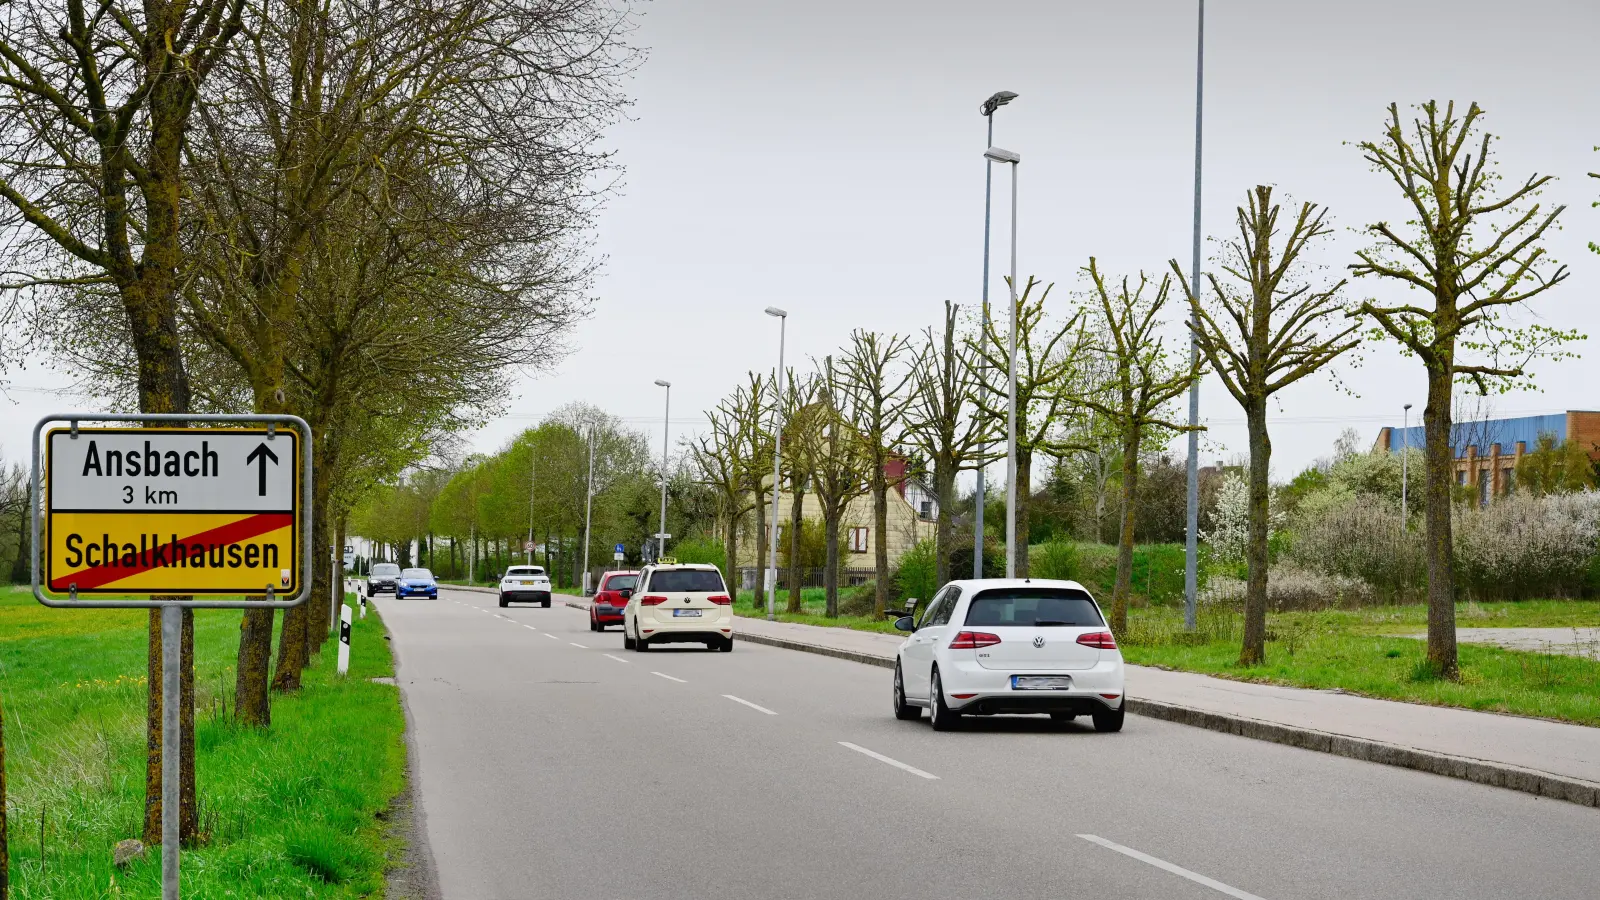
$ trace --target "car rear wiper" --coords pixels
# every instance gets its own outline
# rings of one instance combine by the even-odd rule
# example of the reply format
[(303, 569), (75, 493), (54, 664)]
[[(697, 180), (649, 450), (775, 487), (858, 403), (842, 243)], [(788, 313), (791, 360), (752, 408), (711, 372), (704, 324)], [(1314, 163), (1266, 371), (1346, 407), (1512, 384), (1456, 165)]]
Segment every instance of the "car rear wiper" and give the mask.
[(1034, 624), (1037, 627), (1066, 627), (1072, 624), (1065, 621), (1053, 620), (1036, 620)]

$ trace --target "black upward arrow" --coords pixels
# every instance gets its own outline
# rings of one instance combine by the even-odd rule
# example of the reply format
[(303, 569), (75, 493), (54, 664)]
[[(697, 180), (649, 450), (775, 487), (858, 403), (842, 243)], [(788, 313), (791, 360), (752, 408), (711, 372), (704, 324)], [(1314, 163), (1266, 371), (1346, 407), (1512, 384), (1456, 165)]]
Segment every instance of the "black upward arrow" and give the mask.
[(269, 458), (273, 464), (278, 464), (278, 458), (263, 441), (247, 457), (247, 464), (254, 462), (258, 463), (258, 487), (260, 496), (265, 496), (267, 492), (267, 463)]

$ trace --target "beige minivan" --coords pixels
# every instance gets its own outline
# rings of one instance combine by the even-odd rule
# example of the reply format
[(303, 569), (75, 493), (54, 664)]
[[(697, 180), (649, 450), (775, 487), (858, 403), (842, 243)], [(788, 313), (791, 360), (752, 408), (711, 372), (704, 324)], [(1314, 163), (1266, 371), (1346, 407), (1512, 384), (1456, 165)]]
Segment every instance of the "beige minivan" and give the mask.
[(669, 643), (704, 643), (707, 648), (727, 652), (733, 649), (733, 600), (717, 567), (707, 564), (678, 564), (664, 561), (644, 568), (638, 577), (638, 583), (624, 610), (624, 649), (642, 652), (655, 645)]

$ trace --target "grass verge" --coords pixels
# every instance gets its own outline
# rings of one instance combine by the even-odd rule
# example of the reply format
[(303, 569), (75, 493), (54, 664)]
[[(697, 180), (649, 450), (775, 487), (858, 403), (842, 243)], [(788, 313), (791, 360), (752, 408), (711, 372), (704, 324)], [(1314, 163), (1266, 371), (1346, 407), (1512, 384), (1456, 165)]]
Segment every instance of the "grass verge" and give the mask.
[[(824, 627), (840, 627), (874, 632), (895, 633), (892, 618), (882, 617), (840, 615), (832, 618), (825, 615), (825, 599), (822, 589), (802, 589), (803, 613), (787, 613), (787, 592), (780, 592), (777, 599), (776, 617), (780, 621)], [(766, 615), (765, 597), (757, 602), (749, 590), (739, 592), (739, 598), (733, 609), (735, 615), (765, 619)]]
[[(391, 845), (382, 816), (404, 779), (403, 715), (396, 687), (369, 680), (395, 674), (382, 623), (370, 606), (368, 616), (354, 624), (349, 678), (335, 676), (335, 642), (325, 643), (296, 695), (273, 697), (273, 727), (264, 731), (236, 727), (220, 713), (225, 699), (230, 705), (240, 614), (200, 609), (195, 616), (197, 778), (202, 836), (199, 846), (185, 849), (181, 868), (185, 898), (382, 896), (386, 865), (399, 849)], [(131, 610), (51, 610), (38, 605), (25, 589), (0, 592), (0, 695), (4, 702), (13, 898), (99, 898), (159, 896), (159, 847), (124, 871), (111, 865), (112, 846), (142, 831), (143, 802), (146, 612)]]

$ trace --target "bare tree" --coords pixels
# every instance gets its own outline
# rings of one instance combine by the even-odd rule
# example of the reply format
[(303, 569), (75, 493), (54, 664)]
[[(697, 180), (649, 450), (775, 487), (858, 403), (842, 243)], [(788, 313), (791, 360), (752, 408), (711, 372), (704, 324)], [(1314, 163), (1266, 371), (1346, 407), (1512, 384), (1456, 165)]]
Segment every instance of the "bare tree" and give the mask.
[(941, 586), (949, 580), (957, 476), (962, 471), (975, 469), (992, 457), (991, 449), (996, 436), (992, 418), (978, 415), (974, 403), (975, 391), (981, 383), (978, 373), (979, 354), (973, 345), (958, 335), (958, 306), (946, 301), (943, 328), (939, 333), (932, 328), (925, 330), (926, 342), (915, 359), (912, 400), (907, 412), (906, 435), (932, 466), (938, 513), (935, 529), (936, 581)]
[(1198, 361), (1192, 367), (1175, 361), (1160, 333), (1161, 315), (1170, 297), (1171, 277), (1164, 277), (1152, 297), (1146, 294), (1150, 279), (1141, 272), (1135, 285), (1125, 276), (1114, 290), (1108, 286), (1092, 256), (1085, 271), (1092, 285), (1089, 352), (1107, 362), (1113, 371), (1109, 380), (1092, 391), (1073, 392), (1071, 400), (1100, 414), (1117, 430), (1122, 442), (1122, 496), (1116, 573), (1112, 601), (1113, 629), (1125, 629), (1131, 584), (1135, 513), (1141, 451), (1151, 430), (1184, 431), (1187, 427), (1163, 417), (1168, 404), (1188, 390), (1200, 373)]
[(1212, 295), (1203, 298), (1188, 284), (1176, 259), (1169, 264), (1185, 290), (1191, 312), (1191, 329), (1210, 366), (1245, 412), (1250, 450), (1245, 627), (1239, 664), (1252, 665), (1265, 661), (1271, 448), (1266, 419), (1268, 400), (1279, 391), (1320, 370), (1358, 345), (1357, 324), (1330, 326), (1330, 320), (1346, 311), (1339, 294), (1346, 281), (1319, 288), (1305, 278), (1302, 253), (1332, 230), (1326, 223), (1326, 209), (1304, 202), (1280, 246), (1273, 246), (1279, 235), (1280, 207), (1272, 202), (1272, 188), (1258, 185), (1237, 212), (1238, 238), (1224, 244), (1221, 269), (1230, 279), (1226, 283), (1208, 271)]
[[(1427, 374), (1428, 397), (1423, 411), (1428, 575), (1428, 663), (1443, 679), (1459, 678), (1455, 628), (1451, 491), (1454, 464), (1451, 437), (1453, 388), (1459, 379), (1484, 394), (1528, 377), (1527, 366), (1536, 357), (1566, 355), (1559, 348), (1580, 335), (1535, 323), (1522, 326), (1508, 318), (1510, 311), (1566, 280), (1568, 270), (1550, 260), (1540, 243), (1565, 207), (1544, 208), (1535, 200), (1552, 177), (1533, 175), (1503, 195), (1494, 194), (1501, 178), (1490, 160), (1491, 134), (1480, 129), (1481, 110), (1474, 102), (1459, 118), (1453, 101), (1443, 108), (1429, 100), (1408, 127), (1392, 103), (1382, 138), (1358, 145), (1369, 164), (1394, 182), (1405, 198), (1414, 232), (1406, 237), (1381, 221), (1367, 228), (1376, 245), (1358, 252), (1353, 274), (1385, 278), (1429, 295), (1430, 305), (1362, 303), (1356, 312), (1422, 362)], [(1481, 354), (1475, 362), (1463, 363), (1457, 357), (1460, 350)]]
[(729, 585), (736, 590), (734, 574), (737, 570), (738, 534), (741, 521), (750, 508), (738, 452), (738, 422), (725, 403), (706, 413), (711, 431), (699, 437), (687, 448), (697, 470), (696, 476), (700, 483), (711, 488), (717, 496), (724, 527), (725, 574)]
[[(733, 426), (733, 445), (739, 481), (755, 512), (756, 537), (754, 597), (758, 606), (765, 593), (769, 539), (767, 500), (771, 491), (779, 487), (771, 483), (774, 448), (774, 434), (769, 426), (772, 397), (765, 376), (750, 371), (746, 383), (723, 401), (721, 407)], [(737, 562), (730, 562), (730, 567), (737, 567)]]
[(787, 451), (782, 461), (789, 482), (791, 498), (789, 530), (789, 592), (786, 611), (793, 613), (803, 612), (801, 552), (804, 520), (804, 500), (812, 467), (809, 454), (813, 444), (806, 440), (804, 432), (813, 427), (812, 402), (814, 382), (813, 376), (799, 376), (791, 368), (787, 374), (788, 394), (782, 399), (780, 407), (783, 411), (784, 445)]
[[(1006, 549), (1015, 562), (1014, 570), (1018, 577), (1029, 576), (1029, 534), (1031, 529), (1032, 467), (1035, 454), (1061, 455), (1075, 446), (1062, 440), (1063, 427), (1079, 414), (1071, 400), (1075, 392), (1068, 387), (1079, 381), (1084, 348), (1080, 324), (1084, 315), (1076, 310), (1058, 325), (1050, 320), (1044, 307), (1052, 286), (1043, 285), (1031, 276), (1016, 300), (1017, 341), (1016, 402), (1016, 547)], [(997, 317), (991, 317), (975, 344), (984, 365), (979, 369), (987, 384), (975, 397), (980, 415), (1003, 437), (1008, 410), (1009, 335), (1001, 330)]]
[(849, 393), (841, 386), (831, 358), (823, 360), (811, 403), (807, 409), (808, 426), (797, 435), (806, 445), (803, 452), (810, 464), (810, 484), (823, 516), (826, 550), (826, 569), (824, 575), (826, 616), (838, 616), (839, 539), (842, 520), (852, 501), (870, 492), (873, 456), (853, 424), (854, 418), (847, 408)]
[(905, 417), (913, 398), (906, 389), (915, 373), (909, 367), (897, 372), (899, 360), (909, 351), (909, 339), (894, 335), (884, 336), (858, 329), (851, 333), (851, 343), (834, 368), (835, 387), (848, 395), (848, 408), (854, 417), (854, 425), (872, 467), (869, 478), (874, 518), (872, 533), (875, 557), (875, 588), (874, 615), (882, 615), (886, 607), (889, 587), (888, 534), (888, 492), (898, 484), (892, 483), (888, 474), (889, 464), (899, 456), (897, 449)]

